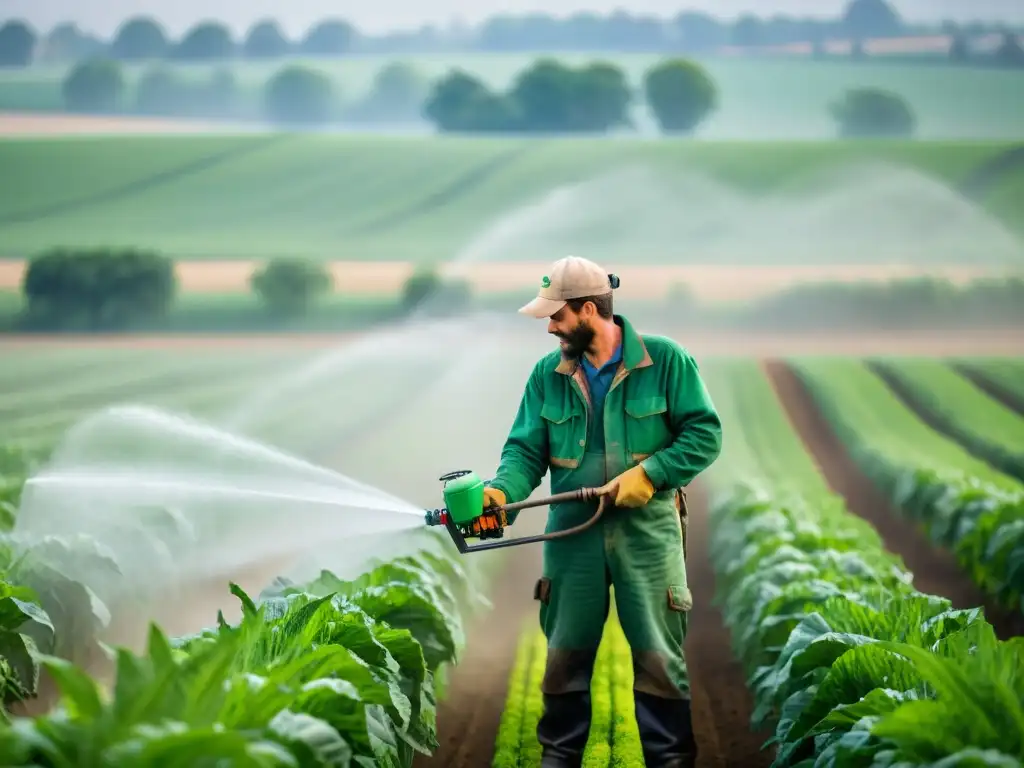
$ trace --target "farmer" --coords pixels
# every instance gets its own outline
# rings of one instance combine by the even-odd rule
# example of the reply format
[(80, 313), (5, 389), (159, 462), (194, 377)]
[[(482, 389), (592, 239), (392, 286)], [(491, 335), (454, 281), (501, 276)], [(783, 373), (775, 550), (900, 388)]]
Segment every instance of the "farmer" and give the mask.
[[(586, 486), (599, 487), (612, 503), (599, 524), (578, 534), (544, 543), (544, 566), (534, 591), (548, 648), (542, 687), (544, 710), (536, 732), (543, 749), (542, 768), (580, 767), (591, 721), (590, 682), (609, 607), (609, 585), (613, 586), (617, 613), (632, 652), (635, 710), (647, 768), (678, 768), (695, 765), (696, 747), (692, 727), (689, 679), (683, 648), (691, 602), (685, 567), (685, 500), (682, 489), (719, 456), (721, 423), (692, 357), (670, 338), (639, 334), (625, 317), (613, 314), (612, 291), (619, 279), (589, 260), (572, 256), (556, 262), (541, 280), (539, 295), (518, 312), (548, 321), (548, 332), (560, 339), (560, 349), (543, 356), (530, 373), (494, 478), (486, 484), (485, 507), (528, 499), (550, 467), (553, 495)], [(551, 507), (546, 531), (572, 527), (593, 516), (597, 501), (562, 503)]]

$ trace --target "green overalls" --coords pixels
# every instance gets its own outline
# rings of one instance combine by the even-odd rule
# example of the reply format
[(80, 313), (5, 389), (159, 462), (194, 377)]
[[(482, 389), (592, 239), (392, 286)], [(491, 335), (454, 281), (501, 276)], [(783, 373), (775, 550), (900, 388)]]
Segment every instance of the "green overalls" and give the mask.
[[(581, 754), (587, 738), (590, 715), (589, 695), (591, 675), (609, 609), (609, 585), (614, 586), (617, 614), (632, 651), (637, 716), (649, 761), (692, 749), (679, 743), (678, 731), (689, 721), (689, 681), (683, 648), (691, 599), (686, 576), (681, 517), (681, 489), (719, 456), (722, 426), (692, 357), (670, 338), (637, 334), (625, 317), (615, 316), (623, 331), (622, 357), (601, 410), (595, 413), (583, 366), (562, 359), (558, 349), (541, 359), (531, 372), (495, 477), (488, 485), (503, 490), (509, 503), (528, 498), (550, 468), (552, 494), (588, 486), (598, 487), (641, 462), (657, 492), (646, 506), (634, 509), (609, 508), (601, 522), (580, 534), (544, 543), (544, 567), (534, 595), (540, 602), (540, 622), (549, 644), (543, 687), (546, 711), (537, 733), (548, 752), (568, 756)], [(559, 504), (550, 508), (546, 531), (561, 530), (586, 521), (596, 510), (597, 501)]]

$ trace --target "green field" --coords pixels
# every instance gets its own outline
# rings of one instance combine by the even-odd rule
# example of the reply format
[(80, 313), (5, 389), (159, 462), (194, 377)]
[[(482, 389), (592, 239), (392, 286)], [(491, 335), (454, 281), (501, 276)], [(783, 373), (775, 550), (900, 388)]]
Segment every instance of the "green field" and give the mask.
[[(852, 62), (840, 60), (813, 62), (789, 58), (748, 59), (710, 58), (702, 60), (721, 90), (721, 109), (702, 127), (702, 135), (712, 139), (824, 139), (836, 134), (827, 108), (849, 87), (876, 86), (894, 90), (908, 99), (918, 117), (919, 135), (927, 139), (974, 138), (1017, 139), (1024, 136), (1024, 105), (1018, 97), (1023, 76), (1019, 73), (921, 63), (913, 60)], [(518, 73), (537, 57), (530, 54), (440, 54), (432, 56), (416, 55), (396, 58), (414, 65), (425, 79), (433, 79), (458, 66), (479, 76), (495, 88), (505, 88)], [(61, 110), (60, 84), (65, 68), (38, 68), (0, 76), (0, 110)], [(365, 96), (378, 69), (397, 57), (355, 56), (345, 60), (304, 62), (332, 74), (342, 99), (351, 102)], [(262, 84), (284, 62), (228, 64), (239, 84), (241, 109), (251, 115), (259, 114)], [(648, 54), (582, 54), (557, 54), (564, 61), (576, 63), (597, 59), (613, 60), (626, 71), (631, 83), (639, 89), (643, 72), (661, 57)], [(636, 105), (636, 119), (642, 129), (652, 131), (650, 115), (642, 104)], [(206, 77), (212, 66), (187, 65), (199, 77)], [(143, 67), (128, 69), (127, 82), (133, 85)]]
[(178, 258), (249, 259), (288, 254), (335, 260), (442, 261), (544, 261), (566, 252), (585, 253), (594, 259), (641, 264), (914, 264), (1021, 265), (1024, 228), (1023, 165), (994, 178), (979, 207), (954, 191), (958, 183), (1014, 145), (997, 142), (751, 143), (582, 139), (564, 140), (310, 136), (281, 134), (248, 136), (136, 137), (0, 141), (0, 163), (7, 181), (0, 190), (0, 256), (23, 257), (52, 246), (136, 246), (154, 248)]
[[(690, 627), (694, 698), (704, 729), (703, 756), (724, 764), (763, 759), (737, 749), (749, 724), (774, 730), (778, 765), (792, 766), (812, 756), (833, 767), (840, 739), (857, 740), (862, 755), (885, 753), (909, 766), (925, 766), (962, 750), (989, 749), (1018, 760), (1016, 731), (992, 724), (1022, 716), (1020, 637), (1000, 645), (1007, 625), (996, 608), (953, 604), (958, 578), (974, 584), (1020, 622), (1024, 584), (1024, 487), (919, 419), (860, 358), (797, 358), (788, 362), (813, 392), (812, 400), (871, 482), (891, 493), (896, 514), (920, 520), (938, 545), (954, 551), (963, 568), (929, 594), (902, 561), (915, 541), (879, 535), (853, 501), (833, 491), (819, 466), (822, 447), (802, 440), (764, 369), (753, 359), (710, 355), (699, 361), (728, 435), (722, 454), (691, 495), (688, 554), (695, 609)], [(202, 750), (321, 750), (320, 766), (332, 750), (394, 760), (349, 764), (410, 767), (417, 746), (427, 752), (462, 735), (450, 719), (436, 719), (435, 698), (462, 697), (464, 710), (504, 701), (496, 741), (473, 758), (498, 768), (537, 768), (540, 754), (535, 737), (545, 645), (533, 612), (496, 599), (481, 634), (469, 631), (473, 594), (504, 594), (492, 579), (518, 580), (520, 591), (530, 591), (535, 573), (528, 561), (482, 555), (460, 558), (430, 535), (415, 538), (410, 560), (397, 540), (357, 553), (385, 561), (314, 576), (267, 587), (237, 633), (208, 613), (205, 633), (153, 637), (138, 662), (122, 654), (115, 700), (107, 703), (86, 676), (47, 660), (77, 716), (75, 733), (56, 728), (47, 743), (74, 764), (100, 752), (102, 731), (112, 744), (126, 744), (104, 717), (135, 724), (134, 738), (167, 754), (196, 756)], [(486, 475), (495, 464), (527, 372), (547, 344), (542, 337), (495, 333), (482, 348), (426, 328), (396, 345), (379, 332), (332, 349), (319, 342), (188, 341), (182, 344), (4, 345), (2, 372), (0, 499), (7, 528), (18, 519), (23, 454), (76, 445), (96, 464), (127, 448), (130, 465), (192, 449), (202, 461), (205, 447), (172, 423), (131, 411), (73, 439), (70, 425), (110, 404), (168, 408), (265, 440), (426, 506), (436, 503), (438, 474), (466, 464)], [(122, 575), (95, 585), (89, 628), (63, 614), (81, 583), (3, 560), (12, 625), (0, 625), (5, 650), (18, 663), (2, 672), (9, 686), (18, 681), (27, 636), (46, 638), (44, 651), (78, 658), (104, 634), (101, 604), (134, 566), (121, 561)], [(594, 719), (585, 761), (587, 768), (642, 765), (630, 690), (631, 656), (613, 606), (594, 677)], [(1006, 416), (954, 369), (952, 357), (927, 363), (948, 392), (957, 387), (960, 412), (976, 414), (966, 439), (989, 435), (994, 445)], [(0, 724), (0, 754), (5, 765), (58, 765), (30, 749), (46, 720), (11, 730)], [(140, 537), (154, 568), (171, 568), (161, 557), (190, 553), (181, 527), (162, 546)], [(462, 654), (475, 681), (448, 690), (449, 664)], [(511, 535), (531, 533), (543, 516), (524, 512)], [(47, 551), (86, 553), (68, 532)], [(494, 678), (498, 646), (509, 650), (507, 677)], [(977, 363), (1019, 372), (1021, 359)], [(923, 362), (892, 357), (889, 364), (910, 372)], [(220, 604), (239, 606), (224, 584)], [(936, 726), (922, 731), (916, 724), (925, 714)], [(7, 706), (25, 693), (8, 687)], [(177, 686), (175, 697), (155, 694), (167, 685)], [(179, 721), (170, 731), (144, 726)], [(251, 515), (233, 536), (261, 519)], [(968, 708), (961, 690), (977, 693)]]

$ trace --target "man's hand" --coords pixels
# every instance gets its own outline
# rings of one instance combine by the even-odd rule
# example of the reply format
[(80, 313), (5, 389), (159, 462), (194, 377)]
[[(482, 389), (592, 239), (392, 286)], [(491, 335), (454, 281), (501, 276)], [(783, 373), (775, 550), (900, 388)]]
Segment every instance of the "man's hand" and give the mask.
[(484, 510), (492, 506), (504, 506), (507, 502), (505, 494), (501, 490), (489, 487), (485, 487), (483, 505)]
[(621, 474), (601, 488), (601, 494), (614, 497), (614, 505), (621, 507), (636, 508), (645, 505), (651, 498), (655, 491), (654, 487), (642, 466), (638, 465)]

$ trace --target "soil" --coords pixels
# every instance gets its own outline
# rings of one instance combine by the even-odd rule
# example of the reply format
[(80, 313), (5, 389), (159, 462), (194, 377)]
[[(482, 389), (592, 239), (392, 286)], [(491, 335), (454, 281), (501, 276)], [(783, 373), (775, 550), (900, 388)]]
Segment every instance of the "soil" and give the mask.
[(492, 764), (498, 732), (506, 701), (509, 681), (524, 624), (536, 609), (533, 597), (534, 581), (540, 576), (542, 546), (524, 545), (506, 550), (506, 561), (492, 576), (494, 587), (489, 597), (494, 608), (475, 618), (468, 630), (466, 649), (458, 664), (450, 672), (445, 698), (438, 704), (437, 721), (438, 747), (431, 756), (417, 755), (413, 767), (443, 766), (454, 768), (483, 768)]
[(905, 518), (888, 499), (860, 470), (814, 403), (805, 385), (783, 361), (769, 360), (764, 363), (764, 368), (796, 430), (818, 464), (831, 488), (843, 496), (850, 511), (867, 520), (880, 534), (887, 550), (900, 556), (908, 569), (913, 572), (915, 587), (920, 591), (949, 598), (955, 608), (962, 609), (983, 606), (987, 620), (994, 626), (997, 636), (1003, 639), (1024, 633), (1024, 614), (1010, 612), (996, 607), (960, 567), (952, 553), (933, 544), (913, 522)]
[(694, 711), (694, 726), (699, 752), (697, 765), (701, 768), (742, 766), (746, 768), (769, 766), (774, 758), (774, 747), (762, 751), (761, 746), (772, 733), (766, 730), (752, 732), (749, 725), (753, 701), (746, 684), (743, 669), (733, 655), (730, 634), (718, 609), (711, 604), (715, 589), (715, 576), (708, 553), (709, 539), (707, 498), (702, 484), (698, 481), (688, 488), (687, 497), (689, 520), (687, 531), (687, 578), (694, 595), (694, 604), (691, 612), (686, 647)]
[(3, 112), (0, 116), (0, 137), (10, 138), (17, 137), (36, 138), (44, 136), (103, 135), (178, 134), (193, 133), (204, 134), (232, 129), (232, 125), (209, 121), (181, 119), (165, 119), (142, 117), (116, 117), (82, 116), (63, 114), (26, 113)]

